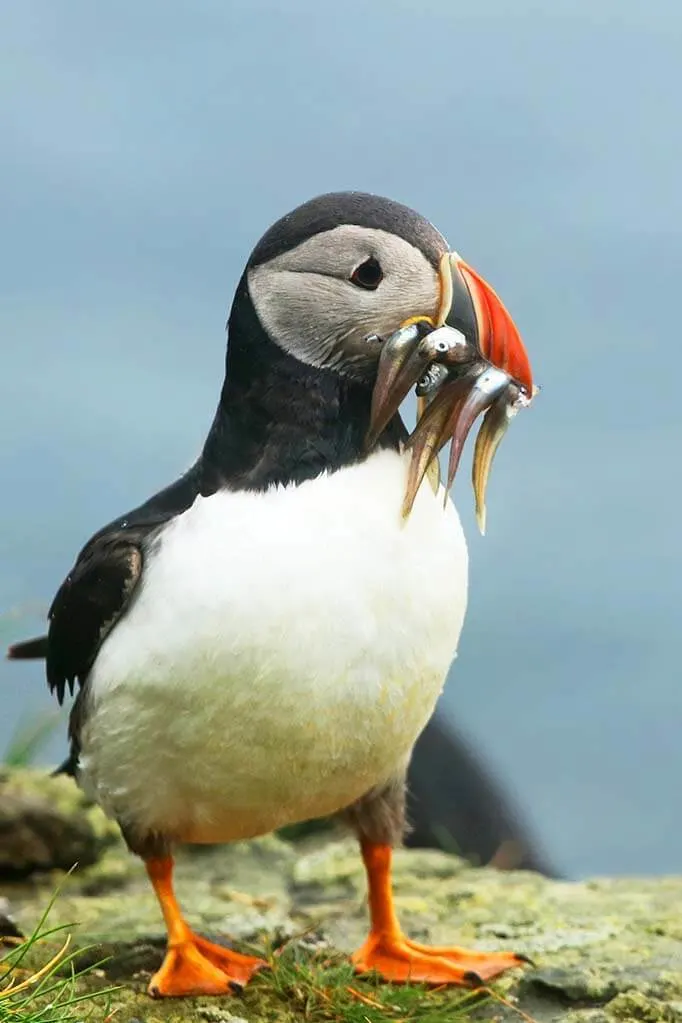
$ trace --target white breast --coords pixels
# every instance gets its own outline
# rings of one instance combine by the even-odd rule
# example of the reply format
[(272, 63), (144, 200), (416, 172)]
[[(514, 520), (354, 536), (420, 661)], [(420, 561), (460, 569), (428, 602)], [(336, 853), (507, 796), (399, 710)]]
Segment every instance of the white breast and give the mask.
[(381, 451), (361, 464), (294, 486), (259, 493), (223, 491), (202, 499), (165, 527), (154, 551), (146, 559), (141, 587), (131, 609), (106, 641), (92, 670), (88, 714), (83, 734), (82, 779), (106, 809), (131, 824), (168, 833), (188, 841), (222, 841), (268, 831), (283, 824), (335, 812), (402, 767), (434, 707), (459, 640), (467, 599), (467, 550), (457, 512), (424, 483), (407, 524), (399, 517), (406, 476), (405, 456)]

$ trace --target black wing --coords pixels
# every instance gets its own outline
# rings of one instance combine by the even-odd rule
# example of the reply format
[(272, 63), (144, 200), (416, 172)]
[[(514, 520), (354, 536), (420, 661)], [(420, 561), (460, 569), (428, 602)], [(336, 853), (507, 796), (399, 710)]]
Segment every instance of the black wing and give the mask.
[(200, 492), (206, 496), (214, 492), (219, 483), (206, 481), (202, 458), (175, 482), (132, 511), (110, 523), (92, 537), (80, 554), (73, 569), (57, 593), (49, 612), (49, 634), (11, 645), (6, 655), (12, 660), (46, 659), (48, 684), (62, 703), (67, 684), (72, 692), (75, 682), (84, 682), (101, 644), (128, 606), (141, 572), (142, 562), (142, 544), (164, 523), (188, 509)]
[(86, 705), (84, 685), (102, 644), (129, 606), (142, 572), (143, 552), (154, 535), (164, 524), (190, 507), (198, 494), (209, 496), (222, 484), (218, 474), (208, 472), (202, 455), (196, 463), (180, 478), (138, 507), (110, 523), (93, 536), (81, 552), (73, 569), (57, 592), (49, 612), (49, 634), (15, 644), (8, 649), (8, 658), (14, 660), (45, 659), (48, 684), (61, 705), (68, 687), (72, 695), (77, 682), (81, 687), (71, 711), (69, 723), (70, 755), (55, 773), (75, 774), (79, 752), (79, 737)]
[(54, 598), (48, 614), (49, 626), (47, 635), (15, 644), (9, 648), (7, 656), (12, 660), (45, 659), (48, 686), (62, 705), (67, 687), (72, 695), (76, 684), (83, 685), (104, 640), (127, 609), (142, 572), (141, 536), (122, 533), (94, 537), (85, 547)]
[(75, 565), (57, 592), (48, 614), (49, 626), (47, 639), (46, 664), (48, 686), (62, 704), (67, 685), (72, 695), (76, 682), (83, 685), (93, 665), (102, 643), (127, 609), (141, 575), (143, 558), (138, 538), (124, 533), (115, 533), (96, 538), (83, 549)]
[(70, 714), (69, 725), (70, 754), (55, 773), (76, 774), (80, 745), (79, 740), (85, 705), (85, 683), (103, 642), (128, 608), (141, 575), (143, 562), (142, 545), (147, 529), (138, 529), (128, 532), (115, 530), (95, 536), (81, 552), (73, 568), (60, 587), (50, 608), (48, 635), (14, 645), (8, 652), (9, 659), (45, 658), (48, 685), (61, 706), (68, 686), (71, 696), (77, 683), (80, 689)]

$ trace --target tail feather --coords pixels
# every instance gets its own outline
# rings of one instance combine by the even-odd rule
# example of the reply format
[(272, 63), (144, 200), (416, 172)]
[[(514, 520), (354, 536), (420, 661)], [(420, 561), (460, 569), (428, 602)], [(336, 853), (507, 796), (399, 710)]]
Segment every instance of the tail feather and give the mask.
[(40, 636), (10, 646), (7, 652), (7, 659), (12, 660), (46, 659), (47, 654), (48, 640), (47, 636)]
[(63, 775), (69, 776), (75, 778), (77, 773), (78, 758), (78, 754), (72, 750), (67, 758), (56, 768), (51, 773), (50, 777), (57, 777)]

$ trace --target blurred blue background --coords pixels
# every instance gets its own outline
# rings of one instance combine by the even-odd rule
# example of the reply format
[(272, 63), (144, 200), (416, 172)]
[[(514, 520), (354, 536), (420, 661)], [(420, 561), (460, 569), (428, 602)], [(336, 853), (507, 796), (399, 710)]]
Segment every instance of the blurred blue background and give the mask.
[[(2, 482), (0, 601), (2, 641), (37, 633), (47, 604), (88, 534), (172, 479), (195, 458), (213, 414), (223, 373), (224, 326), (235, 283), (252, 245), (273, 220), (314, 193), (352, 187), (386, 194), (421, 210), (501, 293), (525, 337), (543, 393), (530, 411), (518, 417), (496, 463), (489, 496), (489, 536), (476, 535), (467, 467), (454, 490), (472, 546), (471, 611), (444, 703), (518, 799), (559, 867), (570, 874), (682, 871), (680, 624), (679, 444), (682, 434), (677, 367), (682, 231), (681, 9), (677, 0), (570, 0), (363, 2), (172, 0), (95, 5), (85, 0), (13, 0), (0, 11), (0, 478)], [(0, 752), (19, 724), (50, 705), (39, 666), (0, 666)], [(54, 761), (66, 748), (60, 732), (43, 756)]]

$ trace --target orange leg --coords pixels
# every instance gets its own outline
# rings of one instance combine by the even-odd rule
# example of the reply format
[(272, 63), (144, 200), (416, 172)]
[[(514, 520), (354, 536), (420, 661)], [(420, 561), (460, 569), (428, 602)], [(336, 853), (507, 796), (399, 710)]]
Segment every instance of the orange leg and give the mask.
[(468, 950), (458, 947), (431, 947), (410, 940), (402, 933), (394, 907), (391, 880), (391, 847), (363, 842), (362, 853), (367, 873), (371, 928), (368, 939), (351, 957), (357, 972), (377, 971), (385, 980), (396, 982), (410, 982), (440, 985), (447, 984), (478, 987), (499, 974), (526, 961), (522, 956), (507, 952), (489, 953)]
[(173, 861), (171, 857), (146, 860), (145, 865), (161, 907), (168, 933), (168, 947), (162, 966), (152, 978), (148, 988), (148, 993), (155, 997), (227, 994), (243, 987), (257, 970), (267, 966), (265, 960), (241, 954), (213, 943), (194, 934), (184, 919), (174, 894), (172, 881)]

